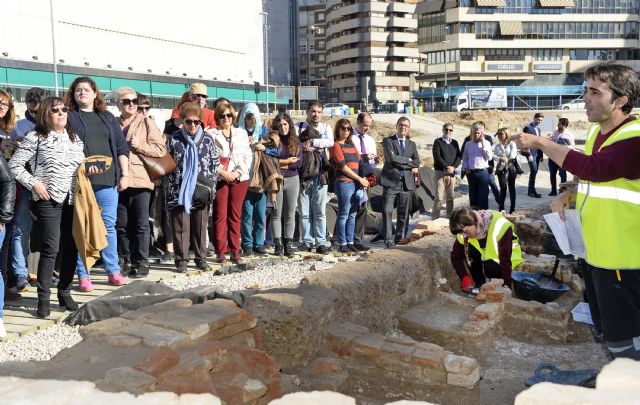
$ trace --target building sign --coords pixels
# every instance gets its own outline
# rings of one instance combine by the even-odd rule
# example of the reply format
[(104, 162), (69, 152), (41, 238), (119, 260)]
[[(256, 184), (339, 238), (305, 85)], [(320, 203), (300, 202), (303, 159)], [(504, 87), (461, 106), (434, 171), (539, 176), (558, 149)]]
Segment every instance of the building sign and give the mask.
[(487, 64), (487, 70), (508, 71), (519, 71), (523, 70), (524, 65), (522, 64), (513, 64), (505, 63), (503, 64)]
[(535, 63), (533, 66), (533, 70), (539, 71), (556, 70), (562, 70), (563, 68), (563, 64), (559, 63), (555, 64), (541, 64)]

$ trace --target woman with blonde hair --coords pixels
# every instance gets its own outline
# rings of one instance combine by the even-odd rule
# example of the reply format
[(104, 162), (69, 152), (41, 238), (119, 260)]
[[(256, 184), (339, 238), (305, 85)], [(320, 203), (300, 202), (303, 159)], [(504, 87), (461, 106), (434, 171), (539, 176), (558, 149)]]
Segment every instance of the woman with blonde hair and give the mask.
[(214, 234), (211, 238), (216, 252), (218, 263), (224, 263), (226, 259), (225, 254), (231, 252), (231, 260), (235, 263), (241, 263), (240, 249), (242, 208), (248, 189), (248, 181), (252, 158), (252, 154), (246, 129), (234, 127), (236, 117), (234, 107), (225, 103), (219, 103), (215, 110), (214, 115), (217, 127), (212, 131), (220, 158), (221, 164), (217, 185), (215, 204), (213, 214)]
[(149, 207), (150, 197), (154, 187), (154, 182), (150, 179), (143, 162), (142, 157), (163, 157), (167, 152), (162, 134), (152, 119), (145, 117), (144, 112), (139, 112), (137, 93), (129, 87), (121, 87), (116, 92), (118, 104), (121, 114), (118, 118), (123, 135), (130, 149), (129, 160), (129, 183), (127, 189), (120, 192), (119, 196), (116, 228), (118, 236), (118, 253), (121, 272), (124, 276), (139, 277), (146, 277), (150, 269), (148, 264), (150, 231), (149, 224)]
[(16, 121), (15, 108), (13, 98), (10, 94), (3, 90), (0, 90), (0, 137), (1, 139), (0, 148), (6, 155), (10, 156), (13, 146), (9, 133), (13, 130)]

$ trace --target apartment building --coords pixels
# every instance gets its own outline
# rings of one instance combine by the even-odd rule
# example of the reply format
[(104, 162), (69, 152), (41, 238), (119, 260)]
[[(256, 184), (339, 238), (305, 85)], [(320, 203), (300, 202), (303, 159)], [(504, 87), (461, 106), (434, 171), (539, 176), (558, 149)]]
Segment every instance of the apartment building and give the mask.
[(297, 55), (298, 63), (298, 85), (307, 86), (317, 86), (321, 95), (322, 100), (327, 87), (326, 80), (327, 55), (326, 38), (326, 0), (298, 0), (298, 51)]
[(359, 107), (366, 103), (368, 107), (376, 107), (381, 103), (406, 101), (411, 98), (413, 76), (418, 72), (419, 58), (417, 43), (417, 20), (414, 14), (417, 0), (394, 1), (390, 0), (369, 1), (365, 0), (327, 0), (327, 27), (326, 31), (327, 49), (327, 77), (330, 88), (337, 92), (339, 101)]
[(423, 0), (417, 5), (418, 29), (418, 41), (420, 52), (426, 54), (426, 63), (422, 65), (418, 80), (421, 87), (442, 89), (446, 80), (449, 87), (456, 86), (555, 86), (582, 85), (584, 71), (593, 64), (608, 60), (618, 60), (640, 70), (640, 60), (638, 29), (640, 0)]

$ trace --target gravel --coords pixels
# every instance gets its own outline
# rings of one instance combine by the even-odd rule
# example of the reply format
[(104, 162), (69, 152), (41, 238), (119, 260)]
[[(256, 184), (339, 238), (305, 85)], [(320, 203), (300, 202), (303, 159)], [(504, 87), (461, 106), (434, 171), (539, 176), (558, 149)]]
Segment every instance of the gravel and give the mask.
[[(299, 257), (288, 259), (259, 259), (242, 266), (228, 266), (223, 268), (224, 274), (211, 272), (195, 276), (180, 277), (162, 282), (178, 291), (206, 285), (218, 285), (226, 292), (250, 289), (256, 290), (299, 283), (302, 279), (308, 275), (331, 268), (339, 261), (356, 261), (359, 256), (336, 257), (332, 255), (327, 255), (318, 260), (304, 260)], [(46, 329), (25, 335), (9, 342), (0, 342), (0, 362), (11, 361), (45, 361), (50, 359), (62, 350), (73, 346), (83, 340), (78, 331), (78, 326), (73, 327), (64, 323), (60, 323)], [(246, 271), (239, 272), (244, 267)]]
[(49, 360), (63, 349), (71, 347), (80, 342), (82, 338), (78, 332), (79, 326), (70, 326), (64, 323), (60, 323), (51, 327), (32, 333), (27, 334), (12, 341), (4, 342), (0, 342), (0, 362), (11, 361), (22, 361), (24, 362), (34, 360), (38, 361)]

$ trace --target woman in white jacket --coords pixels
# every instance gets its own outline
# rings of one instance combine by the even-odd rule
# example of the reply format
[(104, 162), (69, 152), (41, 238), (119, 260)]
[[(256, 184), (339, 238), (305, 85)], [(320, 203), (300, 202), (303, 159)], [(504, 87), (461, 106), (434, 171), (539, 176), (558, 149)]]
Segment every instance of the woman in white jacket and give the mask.
[(213, 235), (211, 236), (217, 256), (217, 262), (223, 264), (226, 260), (226, 253), (231, 252), (231, 260), (235, 263), (241, 263), (240, 247), (242, 207), (248, 188), (252, 154), (247, 133), (244, 129), (234, 127), (236, 117), (235, 110), (232, 106), (225, 104), (220, 104), (215, 110), (214, 116), (218, 127), (212, 131), (220, 158), (220, 169), (218, 177), (216, 196), (214, 201), (213, 218)]

